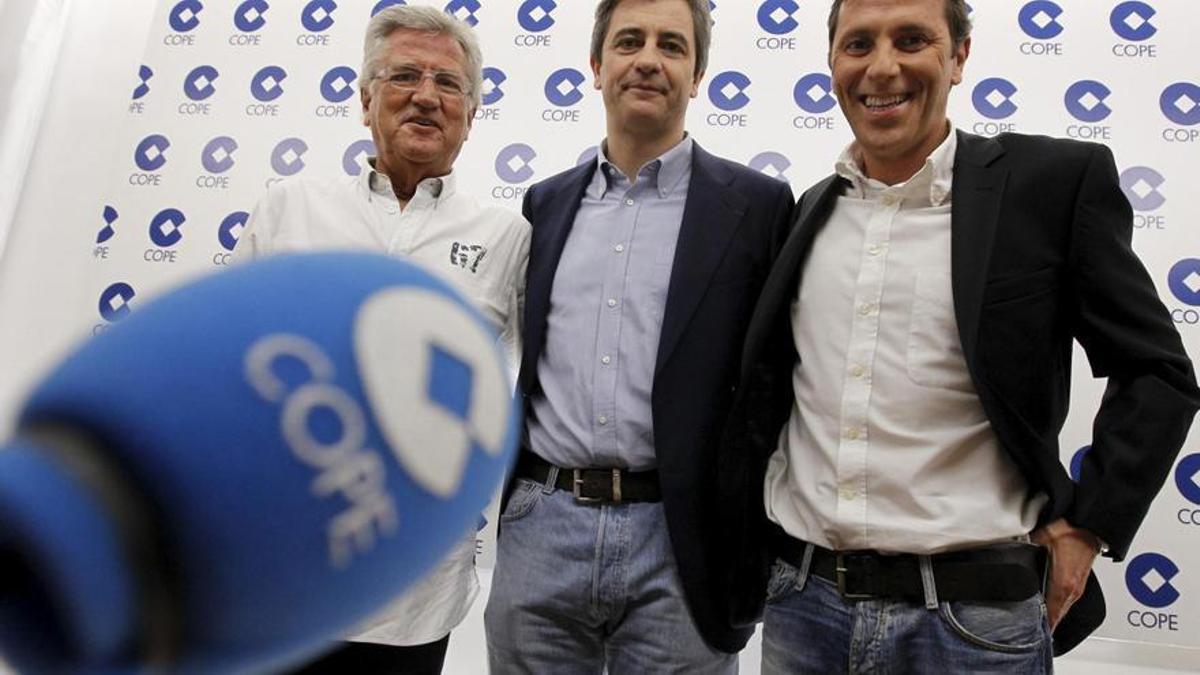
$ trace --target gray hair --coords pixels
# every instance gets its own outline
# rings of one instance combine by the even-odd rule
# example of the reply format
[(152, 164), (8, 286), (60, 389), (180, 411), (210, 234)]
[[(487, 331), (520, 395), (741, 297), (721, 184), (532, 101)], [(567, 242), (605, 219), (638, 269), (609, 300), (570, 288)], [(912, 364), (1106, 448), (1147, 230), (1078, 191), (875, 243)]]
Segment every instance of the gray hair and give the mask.
[(401, 6), (390, 6), (371, 18), (367, 26), (364, 41), (362, 70), (359, 77), (360, 89), (366, 89), (371, 81), (378, 77), (380, 68), (379, 64), (387, 48), (387, 40), (392, 33), (401, 29), (410, 29), (448, 35), (456, 40), (465, 55), (465, 71), (472, 111), (480, 106), (482, 93), (482, 55), (475, 32), (469, 25), (433, 7), (425, 6)]
[[(709, 6), (709, 0), (685, 0), (690, 7), (693, 22), (695, 58), (694, 76), (701, 74), (707, 67), (709, 50), (711, 42), (711, 28), (713, 23)], [(591, 45), (591, 57), (596, 63), (600, 63), (604, 43), (610, 27), (612, 16), (621, 0), (601, 0), (596, 8)]]

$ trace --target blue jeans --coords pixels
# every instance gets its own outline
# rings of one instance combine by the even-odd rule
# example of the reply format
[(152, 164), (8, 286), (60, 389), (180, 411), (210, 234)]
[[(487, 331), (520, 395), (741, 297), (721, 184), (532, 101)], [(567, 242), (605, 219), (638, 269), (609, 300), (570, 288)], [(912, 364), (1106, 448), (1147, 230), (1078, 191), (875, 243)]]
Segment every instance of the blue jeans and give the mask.
[(764, 618), (762, 666), (763, 674), (792, 673), (1052, 673), (1052, 646), (1044, 603), (1040, 594), (1020, 602), (938, 602), (931, 593), (931, 579), (926, 578), (926, 603), (886, 600), (844, 600), (833, 583), (778, 559), (771, 574)]
[(518, 479), (500, 520), (497, 557), (485, 619), (491, 673), (611, 673), (737, 673), (737, 657), (710, 648), (699, 635), (686, 604), (672, 554), (662, 503), (630, 503), (600, 506), (577, 504), (569, 492), (551, 488), (556, 473), (553, 469), (545, 484)]

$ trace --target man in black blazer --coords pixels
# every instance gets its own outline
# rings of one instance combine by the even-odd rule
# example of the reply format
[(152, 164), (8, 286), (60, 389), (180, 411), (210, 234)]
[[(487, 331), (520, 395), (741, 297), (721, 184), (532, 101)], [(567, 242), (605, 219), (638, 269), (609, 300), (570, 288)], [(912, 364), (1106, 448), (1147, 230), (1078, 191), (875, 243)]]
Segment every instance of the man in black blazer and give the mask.
[[(878, 659), (921, 671), (1042, 672), (1103, 620), (1103, 600), (1090, 568), (1097, 553), (1120, 560), (1173, 462), (1200, 401), (1190, 361), (1151, 280), (1130, 247), (1132, 218), (1107, 147), (1010, 133), (989, 139), (955, 131), (946, 116), (946, 102), (970, 51), (970, 26), (963, 0), (837, 0), (830, 13), (830, 62), (835, 91), (856, 139), (837, 163), (837, 172), (802, 195), (792, 233), (769, 277), (747, 336), (742, 384), (718, 464), (726, 539), (742, 554), (731, 571), (733, 625), (753, 622), (765, 604), (763, 672), (870, 671)], [(1057, 439), (1067, 412), (1073, 339), (1083, 345), (1095, 376), (1109, 378), (1078, 485), (1060, 464)]]
[(591, 62), (606, 108), (607, 134), (597, 159), (543, 181), (527, 191), (523, 212), (533, 226), (526, 298), (524, 353), (518, 382), (527, 416), (524, 446), (502, 509), (496, 566), (485, 620), (493, 672), (733, 672), (752, 627), (730, 627), (726, 618), (728, 550), (714, 534), (717, 510), (714, 461), (721, 431), (735, 393), (743, 338), (755, 302), (789, 226), (793, 197), (787, 184), (704, 152), (683, 130), (687, 103), (697, 93), (706, 63), (711, 19), (707, 0), (602, 0), (597, 8)]

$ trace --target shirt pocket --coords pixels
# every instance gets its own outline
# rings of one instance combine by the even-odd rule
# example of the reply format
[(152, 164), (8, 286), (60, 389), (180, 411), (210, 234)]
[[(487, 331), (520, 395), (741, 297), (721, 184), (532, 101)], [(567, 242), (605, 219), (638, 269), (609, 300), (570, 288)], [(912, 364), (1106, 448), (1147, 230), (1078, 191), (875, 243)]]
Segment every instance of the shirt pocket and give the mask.
[(906, 359), (906, 369), (911, 380), (920, 386), (972, 391), (972, 385), (963, 355), (953, 307), (950, 277), (946, 274), (934, 272), (919, 272), (915, 279), (912, 293)]

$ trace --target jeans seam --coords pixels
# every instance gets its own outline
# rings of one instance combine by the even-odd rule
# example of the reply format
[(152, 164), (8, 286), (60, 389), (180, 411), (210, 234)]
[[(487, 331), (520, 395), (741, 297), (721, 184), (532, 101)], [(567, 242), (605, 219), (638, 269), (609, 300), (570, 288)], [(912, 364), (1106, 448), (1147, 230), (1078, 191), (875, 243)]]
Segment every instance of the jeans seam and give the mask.
[(949, 602), (942, 602), (940, 614), (950, 627), (961, 637), (971, 643), (984, 648), (1003, 653), (1017, 654), (1034, 650), (1044, 641), (1040, 639), (1031, 642), (1014, 645), (1008, 645), (987, 640), (974, 634), (959, 622), (952, 610)]

